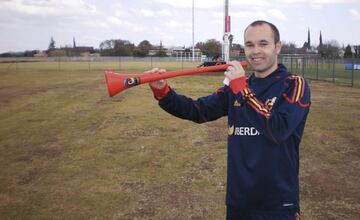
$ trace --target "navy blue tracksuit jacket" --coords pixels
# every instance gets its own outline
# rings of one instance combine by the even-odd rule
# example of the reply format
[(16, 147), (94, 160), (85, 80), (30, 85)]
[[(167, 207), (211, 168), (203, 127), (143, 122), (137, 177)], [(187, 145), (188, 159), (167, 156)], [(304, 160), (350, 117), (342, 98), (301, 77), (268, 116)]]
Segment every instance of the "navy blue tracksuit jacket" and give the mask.
[(283, 65), (279, 64), (278, 69), (265, 78), (256, 78), (253, 73), (247, 80), (247, 87), (236, 95), (228, 85), (221, 88), (215, 93), (195, 100), (178, 94), (172, 89), (164, 98), (159, 101), (159, 105), (167, 112), (177, 117), (200, 123), (215, 120), (223, 116), (228, 116), (228, 152), (226, 205), (245, 211), (244, 213), (273, 211), (278, 212), (299, 211), (299, 182), (298, 178), (299, 168), (299, 147), (310, 105), (310, 90), (306, 82), (302, 77), (289, 73)]

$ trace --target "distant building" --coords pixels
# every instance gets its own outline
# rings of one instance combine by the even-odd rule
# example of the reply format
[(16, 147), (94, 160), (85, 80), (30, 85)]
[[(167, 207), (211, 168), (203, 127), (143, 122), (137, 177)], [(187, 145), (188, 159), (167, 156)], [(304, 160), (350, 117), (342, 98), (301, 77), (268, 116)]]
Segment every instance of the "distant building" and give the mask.
[(96, 51), (95, 50), (93, 47), (83, 46), (82, 46), (80, 47), (73, 48), (67, 47), (62, 47), (61, 50), (65, 51), (66, 56), (88, 56)]
[[(192, 48), (179, 47), (175, 47), (170, 50), (172, 55), (174, 56), (178, 56), (182, 54), (186, 54), (185, 53), (193, 55), (192, 54)], [(194, 54), (198, 54), (202, 52), (201, 51), (199, 48), (194, 48)]]
[(166, 48), (161, 50), (157, 49), (153, 49), (149, 50), (149, 51), (148, 55), (150, 56), (154, 56), (158, 55), (160, 51), (163, 51), (166, 56), (170, 56), (172, 55), (172, 51), (168, 49), (167, 50)]
[(319, 47), (323, 46), (322, 34), (320, 30), (319, 43)]
[(308, 28), (308, 35), (307, 48), (309, 51), (311, 49), (311, 45), (310, 32), (310, 28)]
[(76, 46), (75, 36), (73, 39), (73, 47), (62, 47), (61, 50), (64, 50), (67, 57), (68, 56), (90, 56), (90, 54), (95, 53), (95, 49), (93, 47), (89, 46)]
[(343, 58), (345, 54), (345, 50), (342, 48), (340, 48), (338, 52), (338, 56), (342, 58)]
[(205, 58), (203, 58), (201, 50), (198, 48), (194, 48), (194, 56), (193, 56), (193, 52), (192, 47), (190, 48), (186, 48), (185, 46), (183, 47), (176, 47), (172, 48), (169, 52), (171, 52), (171, 56), (176, 57), (177, 60), (188, 61), (192, 61), (194, 57), (195, 62), (196, 61), (200, 61)]
[(164, 47), (163, 48), (162, 41), (160, 41), (160, 45), (158, 46), (154, 46), (154, 49), (149, 50), (148, 55), (151, 56), (172, 56), (172, 50), (170, 49), (168, 49)]
[[(307, 39), (308, 40), (304, 42), (302, 49), (302, 53), (313, 54), (317, 54), (318, 52), (318, 48), (317, 48), (313, 46), (311, 46), (310, 27), (309, 29), (308, 27)], [(320, 45), (322, 45), (322, 36), (320, 31), (320, 36), (319, 41), (320, 39)]]
[(48, 54), (44, 51), (38, 50), (40, 51), (36, 51), (38, 52), (34, 54), (34, 57), (48, 57)]

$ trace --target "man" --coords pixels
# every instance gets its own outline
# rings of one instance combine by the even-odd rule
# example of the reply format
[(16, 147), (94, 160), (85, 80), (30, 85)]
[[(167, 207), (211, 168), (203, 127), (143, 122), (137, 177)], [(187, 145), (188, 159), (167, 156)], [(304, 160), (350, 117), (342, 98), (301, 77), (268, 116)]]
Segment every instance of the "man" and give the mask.
[[(264, 21), (255, 21), (248, 26), (244, 32), (245, 56), (255, 72), (247, 78), (244, 71), (239, 62), (230, 62), (230, 66), (224, 74), (230, 82), (229, 86), (225, 85), (214, 94), (194, 100), (178, 94), (168, 86), (165, 80), (151, 83), (150, 86), (161, 107), (169, 113), (177, 117), (190, 120), (199, 123), (215, 120), (223, 116), (228, 116), (228, 127), (229, 131), (228, 142), (227, 187), (226, 197), (227, 219), (245, 220), (258, 219), (290, 220), (299, 219), (299, 181), (298, 177), (299, 169), (299, 147), (310, 105), (310, 90), (305, 80), (301, 77), (292, 74), (287, 71), (284, 65), (278, 63), (278, 55), (281, 49), (281, 44), (278, 29), (271, 23)], [(163, 72), (164, 70), (153, 69), (150, 73)]]

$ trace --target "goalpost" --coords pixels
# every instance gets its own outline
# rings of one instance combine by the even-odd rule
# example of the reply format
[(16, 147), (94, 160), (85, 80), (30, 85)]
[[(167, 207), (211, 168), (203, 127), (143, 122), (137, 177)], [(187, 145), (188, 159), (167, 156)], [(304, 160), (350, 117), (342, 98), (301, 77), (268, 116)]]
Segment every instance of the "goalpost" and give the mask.
[(187, 62), (193, 61), (194, 62), (202, 62), (204, 59), (203, 55), (202, 57), (202, 52), (200, 51), (188, 52), (177, 51), (173, 53), (176, 59), (176, 61)]

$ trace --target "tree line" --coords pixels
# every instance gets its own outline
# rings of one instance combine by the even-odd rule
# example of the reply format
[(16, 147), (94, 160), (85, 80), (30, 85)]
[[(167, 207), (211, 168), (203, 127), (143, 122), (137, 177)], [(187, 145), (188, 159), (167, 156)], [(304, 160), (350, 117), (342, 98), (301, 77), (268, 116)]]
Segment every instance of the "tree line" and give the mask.
[(349, 43), (345, 48), (344, 44), (342, 47), (336, 40), (331, 40), (327, 42), (316, 47), (310, 47), (304, 43), (303, 47), (296, 47), (296, 44), (291, 42), (282, 42), (283, 46), (281, 52), (283, 54), (318, 54), (320, 57), (325, 58), (360, 58), (360, 45), (355, 45), (351, 46)]
[[(162, 44), (158, 45), (151, 44), (148, 40), (143, 40), (137, 45), (134, 44), (127, 40), (123, 40), (117, 39), (119, 40), (106, 40), (100, 43), (99, 52), (103, 56), (128, 56), (143, 57), (147, 56), (151, 54), (155, 56), (167, 56), (166, 51), (167, 49), (162, 46)], [(205, 55), (209, 57), (220, 55), (222, 46), (221, 42), (215, 39), (211, 39), (204, 42), (200, 42), (196, 43), (195, 48), (199, 49)], [(183, 47), (185, 53), (186, 52), (191, 53), (192, 49)], [(149, 52), (153, 51), (153, 53)]]
[[(162, 46), (162, 44), (156, 45), (151, 44), (148, 40), (144, 40), (136, 45), (128, 40), (116, 39), (111, 39), (102, 41), (97, 49), (90, 47), (83, 48), (74, 46), (75, 47), (56, 48), (54, 39), (51, 38), (48, 48), (45, 52), (49, 56), (79, 56), (82, 50), (81, 49), (104, 56), (126, 56), (143, 57), (151, 55), (160, 57), (167, 56), (167, 49)], [(315, 48), (305, 44), (301, 47), (297, 47), (295, 43), (289, 42), (283, 42), (282, 54), (317, 54), (324, 58), (338, 58), (342, 57), (347, 58), (355, 57), (360, 58), (360, 46), (355, 46), (347, 45), (346, 47), (342, 46), (342, 48), (337, 41), (333, 40), (325, 43)], [(215, 39), (210, 39), (204, 42), (200, 42), (196, 43), (195, 48), (200, 49), (201, 52), (208, 57), (217, 57), (221, 56), (222, 47), (222, 43)], [(0, 57), (31, 57), (38, 53), (38, 50), (28, 50), (23, 52), (9, 52), (0, 54)], [(244, 48), (242, 44), (231, 43), (230, 47), (232, 51), (236, 51), (239, 56), (244, 53)], [(184, 51), (191, 53), (192, 49), (183, 47)]]

